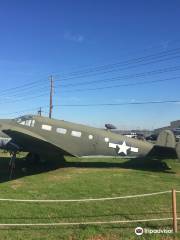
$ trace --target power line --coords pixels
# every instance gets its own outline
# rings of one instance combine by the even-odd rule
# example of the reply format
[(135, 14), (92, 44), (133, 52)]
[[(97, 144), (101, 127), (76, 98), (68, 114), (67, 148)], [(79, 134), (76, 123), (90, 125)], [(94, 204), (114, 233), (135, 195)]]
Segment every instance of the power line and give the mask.
[(28, 83), (23, 84), (15, 87), (5, 89), (0, 92), (2, 93), (7, 92), (8, 90), (8, 92), (21, 89), (28, 88), (33, 86), (34, 87), (38, 87), (36, 86), (40, 84), (41, 86), (43, 81), (44, 83), (44, 79), (41, 79), (39, 80)]
[[(180, 39), (173, 39), (175, 40), (171, 40), (165, 41), (165, 44), (168, 44), (168, 45), (164, 47), (164, 42), (161, 43), (153, 46), (147, 47), (143, 49), (142, 48), (138, 49), (132, 51), (132, 49), (128, 54), (122, 55), (121, 53), (121, 57), (125, 57), (126, 58), (130, 56), (131, 57), (134, 53), (138, 53), (139, 56), (139, 52), (147, 52), (151, 50), (151, 51), (155, 50), (159, 50), (159, 52), (163, 52), (172, 51), (179, 48), (176, 44), (177, 42), (178, 44), (180, 43)], [(75, 70), (71, 70), (73, 71), (63, 73), (63, 76), (61, 72), (60, 75), (61, 77), (72, 74), (75, 72), (79, 72), (84, 70), (93, 69), (99, 66), (95, 66), (89, 65), (87, 66), (82, 66), (77, 68), (76, 66)], [(58, 76), (59, 74), (59, 72), (54, 72), (53, 74), (54, 76)], [(169, 45), (170, 44), (172, 44), (173, 42), (173, 47), (176, 46), (176, 48), (173, 48), (169, 47)], [(110, 65), (108, 64), (102, 64), (104, 65), (100, 65), (100, 67), (103, 66)], [(127, 54), (127, 49), (122, 49), (126, 51)], [(115, 62), (115, 64), (118, 63), (120, 62)], [(131, 58), (127, 60), (132, 60)], [(122, 53), (121, 49), (120, 52)], [(133, 60), (135, 58), (134, 56)], [(135, 57), (138, 58), (140, 57)], [(146, 54), (145, 56), (147, 56)]]
[[(106, 68), (99, 70), (99, 74), (98, 71), (91, 71), (89, 75), (87, 72), (83, 74), (83, 73), (79, 75), (65, 78), (62, 78), (61, 81), (65, 81), (70, 80), (77, 78), (81, 78), (86, 77), (96, 76), (100, 74), (105, 74), (119, 71), (126, 70), (132, 68), (134, 68), (138, 66), (144, 66), (149, 64), (161, 62), (178, 58), (180, 57), (179, 55), (177, 56), (175, 56), (169, 57), (169, 54), (164, 55), (164, 56), (169, 58), (166, 58), (157, 60), (158, 56), (154, 57), (153, 61), (148, 62), (146, 63), (142, 63), (146, 60), (148, 60), (149, 59), (144, 59), (139, 61), (135, 61), (130, 63), (124, 63), (124, 65), (122, 61), (121, 67), (122, 66), (127, 66), (121, 69), (119, 65), (118, 68), (113, 69), (109, 70)], [(174, 54), (178, 54), (179, 53), (177, 52), (172, 53)], [(136, 65), (130, 66), (128, 66), (133, 64), (137, 64)], [(160, 56), (162, 58), (163, 56), (162, 56)]]
[[(20, 93), (20, 96), (26, 94), (26, 95), (31, 93), (33, 95), (30, 99), (38, 98), (43, 96), (47, 96), (47, 94), (42, 94), (37, 96), (35, 95), (33, 90), (34, 88), (38, 90), (38, 94), (40, 92), (44, 92), (45, 89), (46, 91), (46, 87), (42, 86), (42, 81), (45, 81), (43, 80), (39, 80), (38, 82), (36, 81), (22, 85), (21, 84), (21, 89), (20, 87), (16, 87), (4, 90), (2, 90), (1, 95), (2, 97), (5, 93), (5, 91), (14, 91), (17, 93), (15, 95), (11, 95), (14, 93), (11, 93), (10, 97), (17, 97)], [(84, 82), (80, 82), (75, 85), (75, 84), (64, 85), (64, 88), (65, 87), (73, 86), (84, 85), (84, 86), (89, 84), (96, 83), (112, 81), (116, 81), (122, 79), (122, 78), (127, 79), (131, 77), (136, 77), (149, 76), (155, 74), (159, 74), (172, 71), (176, 71), (180, 70), (180, 66), (175, 66), (177, 67), (171, 67), (163, 69), (161, 69), (149, 72), (128, 75), (116, 77), (109, 79), (99, 80)], [(159, 82), (168, 81), (171, 79), (164, 79), (164, 80), (144, 81), (143, 82), (129, 83), (118, 85), (110, 86), (106, 86), (97, 88), (81, 89), (76, 89), (73, 91), (87, 91), (104, 89), (109, 88), (113, 88), (127, 86), (133, 86), (137, 85), (154, 83)], [(3, 98), (3, 103), (20, 102), (18, 101), (27, 100), (29, 98), (25, 97), (20, 99), (14, 100), (6, 101), (5, 102)], [(163, 52), (163, 56), (165, 56), (165, 52), (170, 54), (175, 53), (177, 54), (178, 49), (174, 49), (170, 51), (165, 51)], [(37, 89), (37, 85), (41, 84), (41, 87)], [(143, 65), (146, 64), (150, 64), (148, 63), (143, 63)], [(154, 58), (154, 55), (150, 55), (148, 56), (153, 56)], [(143, 59), (144, 61), (144, 57), (139, 59)], [(173, 56), (176, 57), (180, 57), (180, 56)], [(163, 59), (159, 60), (157, 61), (161, 61)], [(174, 79), (176, 78), (172, 78), (172, 80)], [(63, 85), (59, 85), (59, 86), (63, 86)], [(18, 95), (18, 91), (20, 91), (19, 93)], [(65, 92), (69, 92), (71, 91), (67, 91)], [(179, 50), (180, 52), (180, 47)], [(161, 56), (162, 58), (162, 53)], [(126, 63), (127, 65), (127, 60)], [(9, 96), (9, 92), (8, 93)]]
[(59, 81), (64, 82), (69, 81), (73, 79), (88, 77), (96, 76), (104, 74), (108, 74), (110, 73), (122, 71), (127, 70), (141, 66), (146, 66), (150, 64), (153, 64), (163, 62), (168, 60), (177, 59), (175, 58), (180, 58), (180, 56), (177, 56), (173, 57), (159, 60), (151, 61), (152, 62), (143, 63), (136, 65), (129, 66), (122, 68), (114, 69), (101, 72), (97, 73), (93, 73), (88, 75), (83, 75), (71, 77), (62, 79), (63, 80), (56, 80)]
[(20, 101), (32, 100), (38, 98), (47, 96), (46, 97), (48, 96), (48, 93), (45, 94), (37, 95), (36, 97), (36, 95), (32, 97), (27, 97), (29, 98), (26, 97), (15, 100), (7, 101), (0, 102), (0, 104), (2, 104), (7, 103), (5, 104), (9, 103), (22, 102)]
[(24, 89), (17, 92), (9, 93), (8, 92), (0, 95), (0, 98), (3, 97), (3, 99), (7, 96), (11, 98), (13, 97), (17, 97), (21, 96), (20, 97), (24, 95), (34, 95), (35, 93), (36, 92), (41, 93), (39, 92), (44, 92), (49, 91), (49, 86), (42, 87), (38, 88), (36, 85), (33, 89), (29, 88), (24, 90)]
[[(64, 93), (75, 92), (93, 91), (101, 90), (105, 89), (109, 89), (123, 87), (127, 87), (140, 85), (153, 84), (168, 81), (177, 80), (175, 79), (180, 79), (180, 76), (177, 76), (173, 77), (164, 79), (152, 80), (136, 82), (132, 83), (128, 83), (115, 85), (100, 87), (91, 88), (81, 89), (76, 89), (72, 90), (64, 91)], [(3, 100), (0, 104), (8, 103), (12, 103), (24, 101), (30, 100), (46, 96), (47, 98), (49, 90), (47, 93), (39, 95), (33, 95), (33, 97), (26, 97), (14, 100), (6, 101)]]
[[(129, 105), (143, 105), (160, 104), (173, 104), (180, 103), (180, 98), (179, 100), (175, 99), (177, 100), (171, 100), (153, 101), (147, 101), (143, 102), (143, 101), (136, 102), (132, 102), (114, 103), (97, 103), (79, 104), (69, 104), (55, 105), (53, 106), (57, 108), (60, 107), (94, 107), (107, 107), (105, 106), (115, 107)], [(9, 115), (23, 113), (31, 111), (37, 111), (38, 108), (32, 108), (30, 109), (25, 109), (21, 111), (17, 111), (8, 113), (1, 113), (2, 116), (4, 114)], [(41, 108), (45, 109), (49, 107), (50, 106), (46, 105)]]
[(65, 107), (88, 107), (105, 106), (116, 106), (133, 105), (140, 105), (157, 104), (164, 104), (169, 103), (173, 104), (176, 103), (180, 103), (180, 100), (164, 100), (162, 101), (154, 101), (138, 102), (131, 102), (115, 103), (102, 103), (86, 104), (70, 104), (54, 105), (54, 107), (60, 107), (58, 106)]
[[(74, 75), (73, 77), (66, 78), (62, 78), (61, 81), (65, 81), (70, 80), (74, 78), (79, 78), (93, 76), (100, 74), (103, 74), (121, 70), (125, 70), (130, 68), (125, 67), (127, 68), (116, 69), (112, 69), (111, 68), (127, 65), (125, 66), (136, 63), (141, 63), (146, 60), (155, 59), (174, 55), (176, 55), (165, 59), (160, 59), (155, 61), (147, 62), (149, 63), (145, 63), (142, 65), (152, 64), (150, 63), (155, 63), (163, 61), (171, 60), (177, 58), (179, 58), (180, 56), (175, 56), (180, 53), (180, 48), (176, 48), (171, 50), (159, 52), (160, 53), (153, 54), (138, 58), (135, 58), (117, 63), (104, 65), (95, 67), (88, 70), (81, 70), (78, 72), (77, 70), (76, 74), (72, 73), (67, 74), (64, 76), (70, 76)], [(8, 88), (1, 91), (1, 94), (8, 92), (8, 93), (12, 91), (20, 91), (31, 88), (35, 88), (39, 85), (43, 86), (42, 85), (42, 82), (44, 82), (44, 78), (39, 80), (28, 83), (23, 84), (16, 87)], [(131, 69), (132, 68), (137, 67), (137, 65), (135, 66), (131, 66)], [(87, 75), (89, 74), (86, 73), (91, 73), (94, 72), (94, 74)], [(77, 73), (82, 75), (78, 76), (77, 76)], [(111, 70), (106, 71), (108, 70), (106, 69), (111, 69)], [(96, 72), (101, 71), (98, 73)]]
[(161, 82), (170, 81), (178, 79), (180, 79), (180, 76), (176, 76), (178, 77), (175, 77), (164, 79), (155, 80), (145, 81), (136, 82), (132, 83), (128, 83), (115, 85), (100, 87), (91, 88), (83, 89), (77, 89), (73, 90), (65, 91), (65, 93), (70, 92), (77, 92), (92, 91), (96, 91), (98, 90), (109, 89), (123, 87), (135, 86), (140, 85), (153, 84)]
[[(178, 71), (180, 70), (180, 66), (174, 66), (176, 67), (171, 67), (163, 68), (151, 71), (138, 73), (134, 74), (126, 75), (121, 75), (116, 77), (103, 79), (94, 80), (94, 81), (79, 82), (75, 84), (60, 84), (55, 86), (56, 88), (60, 87), (64, 87), (65, 88), (74, 86), (83, 85), (83, 86), (95, 83), (100, 83), (109, 82), (122, 81), (126, 79), (132, 78), (147, 77), (158, 74), (160, 74)], [(4, 98), (2, 99), (3, 103), (16, 102), (27, 99), (27, 97), (24, 97), (22, 98), (23, 95), (30, 96), (32, 95), (32, 97), (28, 99), (36, 98), (36, 97), (38, 98), (42, 96), (46, 96), (48, 93), (49, 86), (45, 87), (41, 86), (43, 87), (38, 88), (38, 90), (36, 86), (38, 93), (45, 93), (40, 95), (34, 95), (34, 91), (30, 89), (30, 91), (22, 91), (18, 94), (19, 93), (13, 94), (8, 94), (8, 98), (17, 97), (22, 97), (18, 100), (8, 100), (6, 102)], [(5, 96), (5, 94), (1, 94), (1, 98), (3, 96)], [(76, 91), (82, 91), (81, 89), (79, 90), (79, 89)], [(70, 92), (71, 90), (67, 91), (65, 92)], [(75, 92), (76, 90), (76, 89), (74, 90)]]
[[(92, 81), (79, 82), (70, 84), (60, 84), (55, 86), (56, 88), (61, 87), (65, 88), (69, 87), (78, 86), (92, 85), (94, 83), (114, 82), (118, 81), (122, 81), (126, 79), (134, 78), (147, 77), (158, 74), (173, 72), (178, 71), (180, 70), (180, 66), (174, 66), (176, 67), (171, 67), (163, 68), (151, 71), (138, 73), (134, 74), (126, 75), (121, 75), (116, 77), (103, 79), (100, 79)], [(23, 95), (27, 95), (29, 96), (33, 95), (34, 97), (34, 93), (35, 91), (28, 88), (25, 92), (25, 90), (21, 91), (18, 93), (12, 94), (11, 92), (10, 97), (10, 98), (14, 97), (18, 97)], [(48, 87), (43, 87), (43, 86), (39, 88), (35, 87), (35, 88), (38, 92), (39, 93), (46, 93), (46, 91), (48, 95), (49, 87), (47, 86)], [(8, 92), (7, 94), (1, 94), (1, 96), (0, 97), (8, 95), (9, 96)], [(8, 102), (12, 102), (11, 100), (9, 101), (5, 101), (3, 97), (3, 101), (4, 103)], [(128, 84), (126, 85), (132, 86), (135, 84), (133, 83), (132, 84)], [(82, 91), (81, 89), (73, 90), (76, 91)], [(119, 86), (122, 86), (127, 84), (123, 84)], [(67, 91), (65, 92), (71, 92), (71, 90)], [(23, 100), (25, 98), (20, 98)], [(22, 101), (21, 100), (17, 100), (20, 101)], [(29, 90), (31, 91), (28, 91)]]
[(133, 58), (131, 59), (119, 62), (108, 64), (98, 66), (83, 70), (81, 70), (67, 74), (68, 76), (75, 75), (83, 74), (93, 72), (110, 69), (124, 65), (127, 65), (139, 62), (138, 63), (146, 60), (150, 60), (156, 58), (164, 57), (172, 55), (177, 54), (180, 52), (180, 48), (176, 48), (174, 49), (163, 51), (153, 54), (146, 55), (142, 57)]
[(68, 87), (82, 85), (87, 85), (95, 83), (111, 82), (116, 81), (123, 81), (124, 79), (135, 78), (143, 77), (147, 77), (158, 74), (173, 72), (178, 71), (180, 70), (180, 66), (174, 66), (176, 67), (171, 67), (163, 68), (151, 71), (138, 73), (134, 74), (125, 75), (121, 75), (116, 77), (103, 79), (93, 80), (95, 81), (89, 81), (81, 82), (70, 84), (64, 84), (56, 85), (57, 88), (59, 86), (64, 87)]

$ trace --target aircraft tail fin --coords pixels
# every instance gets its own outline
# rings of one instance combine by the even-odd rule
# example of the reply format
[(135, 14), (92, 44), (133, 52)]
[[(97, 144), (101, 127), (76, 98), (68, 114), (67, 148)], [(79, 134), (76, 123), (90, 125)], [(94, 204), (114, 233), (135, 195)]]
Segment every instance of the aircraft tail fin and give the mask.
[(174, 133), (170, 130), (164, 130), (159, 134), (156, 144), (156, 146), (161, 147), (172, 149), (172, 151), (175, 150), (174, 152), (175, 152), (177, 157), (178, 157), (179, 160), (180, 158), (180, 141), (178, 142), (176, 142), (176, 139)]
[(159, 135), (157, 140), (156, 145), (164, 147), (173, 148), (177, 147), (176, 146), (176, 139), (174, 133), (170, 130), (163, 130)]

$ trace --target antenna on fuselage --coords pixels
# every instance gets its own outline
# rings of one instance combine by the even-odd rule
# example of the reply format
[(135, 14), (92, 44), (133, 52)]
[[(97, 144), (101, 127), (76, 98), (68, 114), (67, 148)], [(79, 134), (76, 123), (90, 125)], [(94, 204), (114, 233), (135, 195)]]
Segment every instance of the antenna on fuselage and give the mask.
[(40, 106), (40, 108), (37, 113), (38, 113), (39, 116), (42, 116), (42, 108)]

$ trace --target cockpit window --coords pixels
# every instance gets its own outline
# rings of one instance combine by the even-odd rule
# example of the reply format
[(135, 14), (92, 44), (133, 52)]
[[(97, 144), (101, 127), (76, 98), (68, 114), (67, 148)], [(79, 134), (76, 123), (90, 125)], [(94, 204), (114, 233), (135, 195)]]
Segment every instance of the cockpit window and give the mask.
[(35, 120), (31, 117), (33, 116), (24, 116), (14, 119), (17, 123), (22, 125), (30, 127), (34, 127), (35, 123)]

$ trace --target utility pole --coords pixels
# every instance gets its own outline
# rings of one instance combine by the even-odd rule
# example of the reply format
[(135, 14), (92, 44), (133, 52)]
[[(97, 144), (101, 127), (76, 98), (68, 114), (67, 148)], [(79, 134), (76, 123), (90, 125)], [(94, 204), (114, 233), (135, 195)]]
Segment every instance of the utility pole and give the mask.
[(53, 102), (53, 78), (51, 74), (50, 79), (50, 98), (49, 113), (49, 118), (53, 117), (52, 116)]
[(42, 110), (40, 106), (40, 109), (38, 111), (38, 115), (41, 116), (42, 114)]

